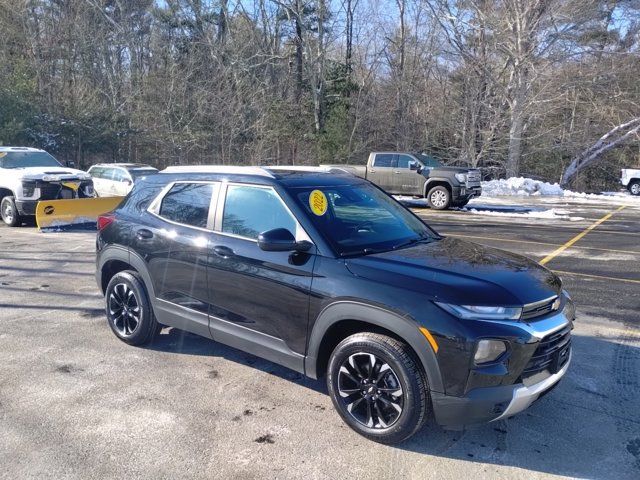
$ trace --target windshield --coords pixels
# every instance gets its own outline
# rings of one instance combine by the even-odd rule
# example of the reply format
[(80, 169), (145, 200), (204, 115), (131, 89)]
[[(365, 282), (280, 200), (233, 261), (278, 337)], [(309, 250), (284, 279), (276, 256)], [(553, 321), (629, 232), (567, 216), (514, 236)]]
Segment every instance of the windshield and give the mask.
[(34, 167), (63, 167), (53, 156), (45, 152), (0, 152), (0, 168), (10, 169)]
[(373, 253), (400, 248), (417, 242), (431, 240), (438, 238), (437, 234), (392, 198), (371, 184), (363, 184), (322, 187), (295, 187), (289, 189), (297, 202), (305, 209), (315, 226), (338, 253), (343, 256)]
[(129, 175), (130, 173), (131, 178), (135, 180), (135, 179), (146, 176), (152, 174), (154, 174), (158, 172), (158, 170), (153, 168), (145, 168), (141, 169), (134, 169), (128, 170)]
[(417, 154), (415, 155), (425, 167), (441, 167), (442, 163), (433, 157), (423, 154)]

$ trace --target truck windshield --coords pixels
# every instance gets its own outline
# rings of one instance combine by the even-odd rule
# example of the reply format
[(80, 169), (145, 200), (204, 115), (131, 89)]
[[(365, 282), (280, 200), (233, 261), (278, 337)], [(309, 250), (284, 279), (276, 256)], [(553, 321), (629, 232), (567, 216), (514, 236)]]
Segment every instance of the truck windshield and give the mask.
[(371, 184), (363, 184), (320, 187), (293, 187), (288, 190), (307, 213), (312, 222), (339, 255), (344, 256), (369, 254), (401, 248), (416, 243), (438, 239), (439, 235), (392, 198)]
[(45, 152), (0, 152), (0, 168), (10, 169), (34, 167), (63, 167), (53, 156)]

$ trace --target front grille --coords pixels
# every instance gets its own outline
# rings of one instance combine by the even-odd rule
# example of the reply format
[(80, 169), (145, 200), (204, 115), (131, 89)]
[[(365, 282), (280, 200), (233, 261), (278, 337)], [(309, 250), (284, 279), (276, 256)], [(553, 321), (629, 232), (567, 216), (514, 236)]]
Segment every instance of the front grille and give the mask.
[(59, 198), (61, 189), (61, 185), (52, 183), (39, 183), (38, 188), (39, 186), (41, 194), (40, 199), (45, 200), (53, 200)]
[(554, 311), (558, 309), (559, 305), (558, 298), (557, 296), (553, 297), (553, 298), (530, 304), (524, 306), (523, 311), (521, 316), (521, 320), (528, 320), (545, 315)]
[(467, 181), (466, 183), (467, 187), (471, 187), (478, 186), (480, 185), (481, 177), (480, 171), (478, 170), (469, 170), (467, 173)]
[(570, 354), (571, 342), (571, 333), (572, 325), (570, 324), (564, 328), (545, 337), (540, 341), (533, 355), (523, 371), (522, 376), (524, 378), (531, 377), (547, 369), (550, 374), (557, 373), (568, 360)]

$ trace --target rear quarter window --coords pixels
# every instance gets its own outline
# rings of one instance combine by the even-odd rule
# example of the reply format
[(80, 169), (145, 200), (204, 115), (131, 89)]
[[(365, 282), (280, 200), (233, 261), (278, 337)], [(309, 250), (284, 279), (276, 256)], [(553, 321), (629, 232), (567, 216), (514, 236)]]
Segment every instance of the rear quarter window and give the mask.
[(393, 166), (393, 162), (394, 154), (376, 154), (375, 157), (374, 162), (374, 166), (377, 167), (391, 167)]

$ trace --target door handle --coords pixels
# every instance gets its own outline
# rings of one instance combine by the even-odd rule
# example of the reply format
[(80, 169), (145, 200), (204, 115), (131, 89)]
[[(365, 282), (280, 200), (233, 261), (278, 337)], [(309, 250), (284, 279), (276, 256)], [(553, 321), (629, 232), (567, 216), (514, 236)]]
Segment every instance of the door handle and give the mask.
[(234, 255), (234, 251), (230, 248), (225, 246), (215, 246), (213, 249), (214, 253), (219, 256), (223, 258), (228, 258)]
[(401, 174), (402, 172), (398, 170), (394, 171), (394, 174)]
[(138, 229), (136, 233), (136, 237), (140, 240), (145, 240), (153, 238), (153, 234), (150, 230), (146, 229)]

